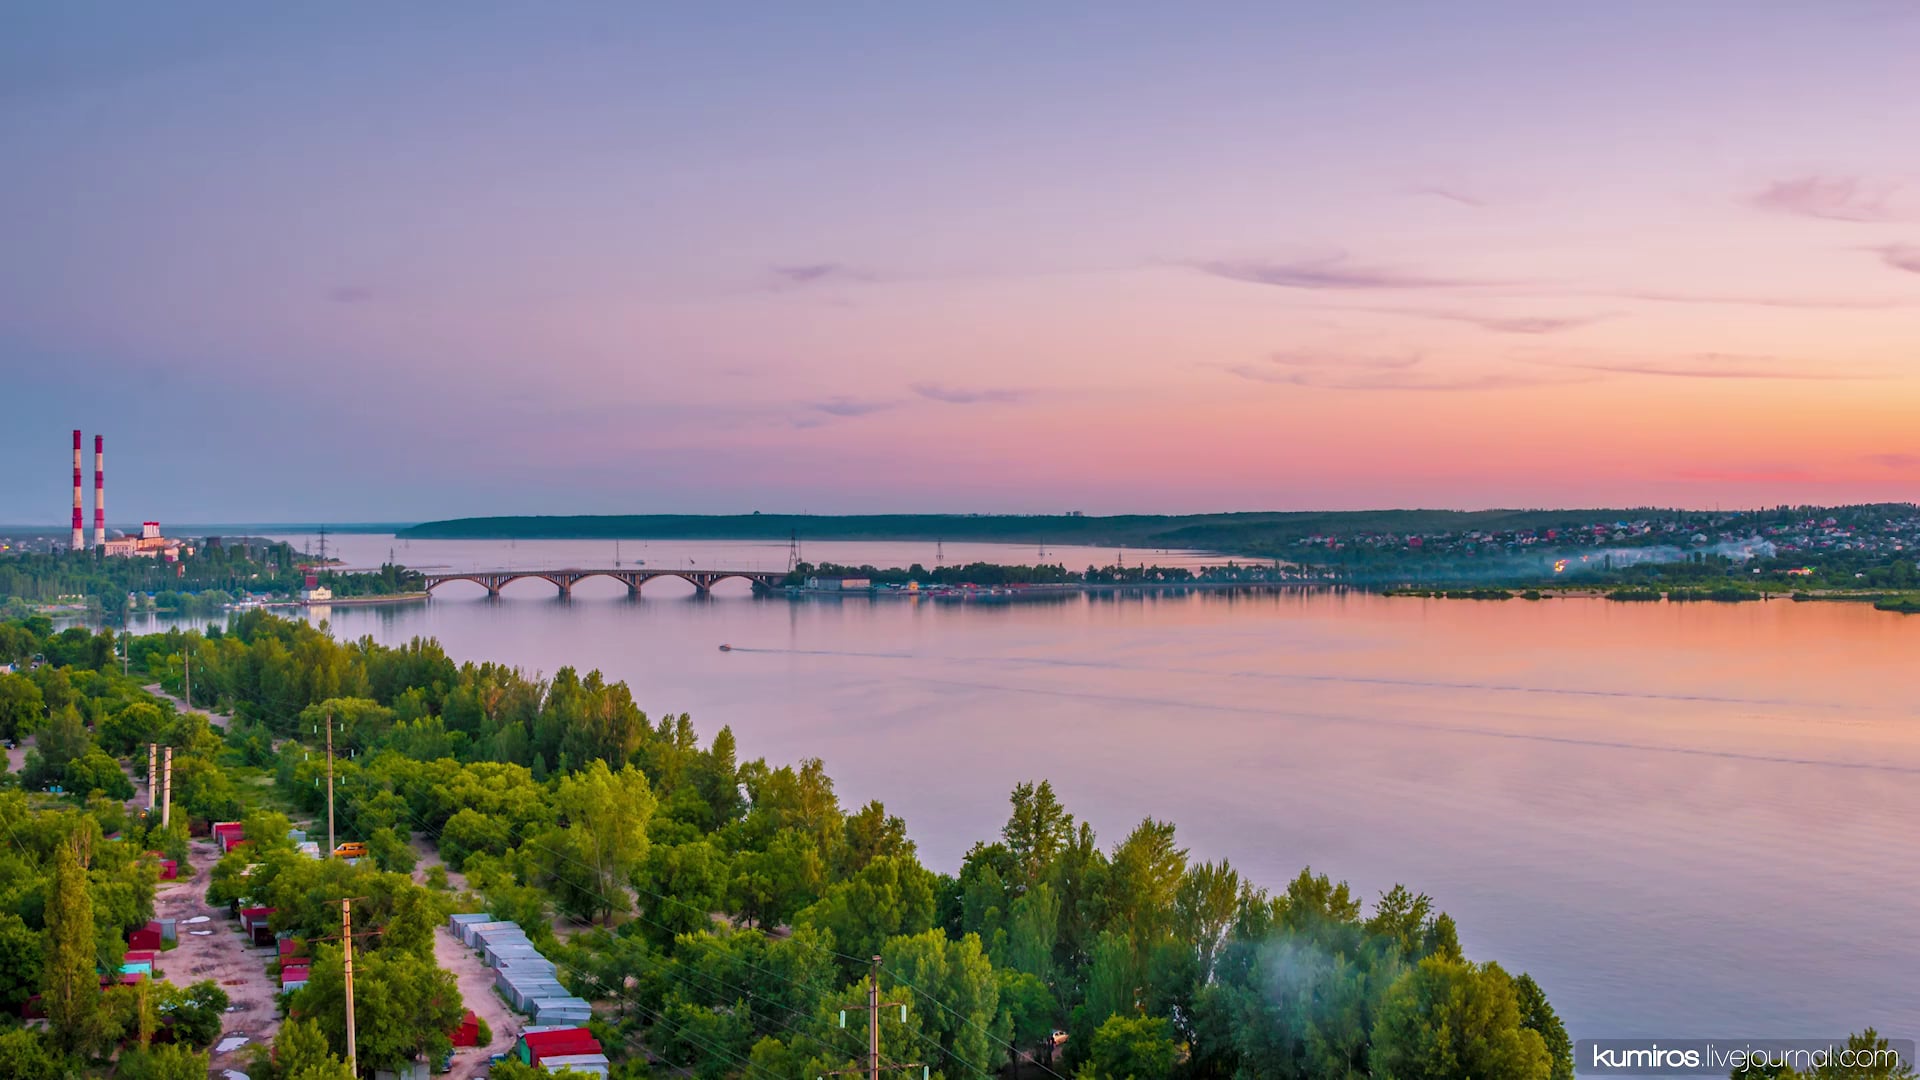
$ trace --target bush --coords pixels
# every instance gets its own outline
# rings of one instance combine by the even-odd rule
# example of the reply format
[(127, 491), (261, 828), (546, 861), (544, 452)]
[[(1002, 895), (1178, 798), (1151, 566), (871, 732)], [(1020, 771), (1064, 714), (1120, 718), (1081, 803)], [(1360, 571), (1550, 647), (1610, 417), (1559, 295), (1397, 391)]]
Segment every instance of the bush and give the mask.
[(368, 849), (377, 866), (383, 871), (406, 874), (411, 873), (417, 861), (417, 854), (410, 844), (391, 828), (381, 828), (374, 831), (368, 838)]
[(96, 749), (67, 763), (65, 785), (69, 792), (82, 795), (95, 791), (102, 792), (111, 798), (124, 801), (133, 797), (134, 789), (115, 759)]
[(197, 1047), (207, 1047), (217, 1039), (221, 1031), (223, 1016), (229, 1004), (229, 996), (214, 980), (204, 980), (180, 989), (166, 983), (158, 984), (160, 994), (157, 1012), (172, 1031), (176, 1040)]
[(501, 855), (507, 851), (509, 844), (509, 830), (506, 821), (491, 817), (469, 808), (464, 808), (449, 818), (442, 830), (440, 840), (441, 853), (449, 866), (456, 870), (463, 870), (468, 858), (475, 854)]

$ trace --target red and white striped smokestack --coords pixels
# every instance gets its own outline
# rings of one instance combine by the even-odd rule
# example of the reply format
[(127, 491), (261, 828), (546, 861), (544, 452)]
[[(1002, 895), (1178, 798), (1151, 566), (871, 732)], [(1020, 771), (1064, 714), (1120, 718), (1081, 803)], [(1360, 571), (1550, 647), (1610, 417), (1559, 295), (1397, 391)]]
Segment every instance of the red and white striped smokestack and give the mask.
[(94, 450), (94, 546), (103, 548), (107, 541), (104, 511), (104, 470), (103, 437), (96, 434)]
[(76, 428), (73, 432), (73, 496), (71, 549), (77, 551), (84, 548), (82, 442), (82, 432)]

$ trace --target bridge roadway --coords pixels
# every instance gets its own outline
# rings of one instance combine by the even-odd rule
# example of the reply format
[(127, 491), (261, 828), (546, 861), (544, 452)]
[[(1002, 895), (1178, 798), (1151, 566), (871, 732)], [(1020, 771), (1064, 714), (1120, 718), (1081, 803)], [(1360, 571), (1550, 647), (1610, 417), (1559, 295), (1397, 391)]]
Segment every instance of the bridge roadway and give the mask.
[(671, 569), (630, 568), (626, 569), (587, 569), (569, 568), (426, 573), (421, 576), (428, 594), (441, 585), (456, 581), (468, 581), (485, 587), (489, 598), (497, 598), (505, 585), (524, 578), (536, 578), (554, 584), (562, 598), (570, 598), (573, 586), (584, 579), (598, 576), (612, 578), (627, 585), (631, 597), (638, 597), (645, 582), (662, 577), (678, 577), (691, 583), (701, 595), (708, 594), (717, 582), (731, 578), (747, 579), (756, 592), (774, 590), (787, 576), (787, 571)]

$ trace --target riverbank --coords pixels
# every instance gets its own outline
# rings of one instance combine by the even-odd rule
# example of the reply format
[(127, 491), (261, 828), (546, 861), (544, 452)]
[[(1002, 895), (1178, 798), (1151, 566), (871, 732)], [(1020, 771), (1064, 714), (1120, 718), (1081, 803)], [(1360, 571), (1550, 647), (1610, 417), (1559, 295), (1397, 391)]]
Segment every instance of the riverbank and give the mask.
[(311, 608), (333, 607), (370, 606), (388, 604), (398, 604), (422, 602), (430, 598), (430, 593), (423, 591), (397, 594), (338, 597), (327, 600), (303, 602), (300, 606)]
[(1550, 588), (1517, 588), (1489, 587), (1470, 589), (1433, 589), (1401, 588), (1376, 590), (1387, 596), (1431, 599), (1496, 601), (1513, 599), (1536, 600), (1563, 598), (1597, 598), (1622, 602), (1717, 603), (1741, 603), (1783, 600), (1799, 603), (1822, 602), (1871, 604), (1876, 610), (1907, 614), (1920, 614), (1920, 595), (1887, 592), (1878, 590), (1828, 590), (1798, 591), (1747, 589), (1736, 587), (1663, 589), (1648, 587), (1624, 586), (1620, 587)]
[(1294, 580), (1211, 581), (1201, 580), (1138, 582), (1064, 582), (1004, 585), (934, 585), (915, 588), (887, 585), (850, 589), (787, 587), (777, 593), (793, 599), (910, 599), (973, 601), (1059, 598), (1085, 594), (1128, 594), (1245, 591), (1314, 590), (1322, 589), (1347, 590), (1349, 586), (1322, 580), (1300, 579)]

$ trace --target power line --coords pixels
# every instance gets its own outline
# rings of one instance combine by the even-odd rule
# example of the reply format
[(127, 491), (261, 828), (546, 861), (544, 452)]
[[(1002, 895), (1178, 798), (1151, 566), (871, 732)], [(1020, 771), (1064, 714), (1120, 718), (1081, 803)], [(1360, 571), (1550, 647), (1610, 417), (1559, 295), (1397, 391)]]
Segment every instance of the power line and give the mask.
[[(880, 1080), (881, 1068), (879, 1017), (881, 1008), (900, 1008), (901, 1020), (905, 1024), (907, 1005), (903, 1002), (881, 1002), (879, 996), (879, 983), (882, 959), (878, 954), (871, 958), (871, 971), (867, 980), (866, 1011), (868, 1020), (868, 1039), (866, 1075), (868, 1080)], [(926, 1063), (914, 1062), (892, 1066), (896, 1068), (909, 1069), (914, 1067), (927, 1068)], [(829, 1075), (851, 1074), (861, 1071), (856, 1069), (833, 1070)], [(841, 1010), (841, 1027), (845, 1027), (846, 1010)]]
[[(900, 982), (931, 1000), (946, 1012), (967, 1023), (987, 1038), (990, 1043), (1006, 1050), (1017, 1059), (1018, 1049), (953, 1009), (923, 989), (902, 978)], [(525, 836), (525, 830), (538, 823), (530, 821), (523, 825), (509, 826), (509, 836), (519, 832), (522, 846), (531, 845), (562, 860), (598, 875), (600, 869), (573, 857), (561, 850), (538, 842)], [(907, 1034), (933, 1047), (935, 1051), (959, 1065), (987, 1077), (994, 1075), (979, 1065), (967, 1061), (929, 1034), (908, 1028)], [(735, 958), (741, 964), (751, 969), (771, 976), (804, 992), (825, 996), (838, 991), (819, 984), (803, 984), (780, 973), (740, 958)], [(641, 886), (636, 882), (628, 882), (635, 891), (704, 916), (707, 912), (676, 897), (670, 897)], [(441, 830), (433, 830), (403, 797), (402, 802), (410, 818), (438, 843)], [(819, 955), (861, 962), (848, 954), (811, 943), (805, 943)], [(682, 936), (670, 926), (636, 912), (635, 918), (674, 935), (677, 941)], [(742, 990), (717, 978), (689, 968), (684, 977), (701, 977), (730, 990)], [(664, 1017), (640, 1005), (636, 999), (622, 992), (615, 995), (637, 1006), (643, 1014), (657, 1017), (666, 1022)], [(689, 934), (683, 939), (713, 946), (720, 944), (708, 934)], [(801, 1011), (768, 999), (759, 999), (797, 1016), (806, 1016)], [(587, 893), (611, 904), (612, 897), (596, 888), (587, 888)], [(1043, 1063), (1034, 1062), (1045, 1072), (1062, 1080), (1066, 1079)], [(795, 1034), (796, 1030), (791, 1024), (774, 1020), (782, 1030)], [(587, 972), (581, 972), (598, 986), (599, 980)], [(751, 1000), (760, 997), (746, 990), (745, 996)], [(818, 1038), (811, 1033), (804, 1033), (810, 1038)]]
[[(1006, 1040), (1000, 1038), (971, 1018), (953, 1009), (934, 995), (904, 978), (896, 976), (896, 981), (933, 1002), (937, 1007), (978, 1032), (994, 1046), (1004, 1049), (1017, 1061), (1019, 1053), (1018, 1048)], [(796, 981), (779, 972), (767, 969), (742, 958), (734, 958), (742, 965), (773, 977), (804, 992), (821, 993), (822, 987), (810, 987)], [(990, 1075), (978, 1066), (966, 1061), (924, 1032), (910, 1030), (909, 1033), (923, 1041), (931, 1042), (937, 1051), (957, 1064)], [(411, 803), (403, 798), (402, 803), (409, 817), (433, 838), (438, 848), (441, 830), (432, 829), (413, 808)], [(539, 848), (564, 861), (572, 863), (595, 874), (597, 878), (601, 870), (544, 844), (538, 844)], [(692, 905), (632, 883), (636, 893), (644, 894), (667, 904), (678, 904), (689, 910), (694, 910)], [(866, 962), (856, 957), (808, 941), (805, 946), (819, 953), (856, 963)], [(782, 1003), (748, 992), (744, 995), (751, 1000), (760, 1000), (798, 1016), (806, 1014)], [(699, 941), (707, 945), (718, 945), (710, 933), (686, 935), (686, 940)], [(511, 826), (508, 833), (521, 832), (523, 843), (532, 843), (524, 835), (526, 829), (533, 827), (537, 822), (529, 821), (521, 825)], [(672, 927), (637, 913), (635, 917), (669, 933), (675, 933)], [(625, 993), (615, 994), (639, 1007), (642, 1014), (659, 1017), (665, 1023), (665, 1018), (647, 1009)], [(689, 967), (686, 975), (703, 977), (730, 989), (739, 989)], [(589, 893), (613, 906), (612, 897), (597, 889), (588, 889)], [(332, 824), (332, 800), (330, 791), (329, 806), (329, 844), (334, 842)], [(1061, 1080), (1066, 1079), (1043, 1063), (1035, 1062), (1044, 1072)], [(782, 1029), (791, 1032), (796, 1030), (791, 1024), (768, 1017)], [(328, 735), (329, 747), (331, 742), (331, 716), (328, 720)], [(597, 986), (600, 980), (583, 971)], [(329, 787), (331, 787), (332, 771), (329, 767)]]

